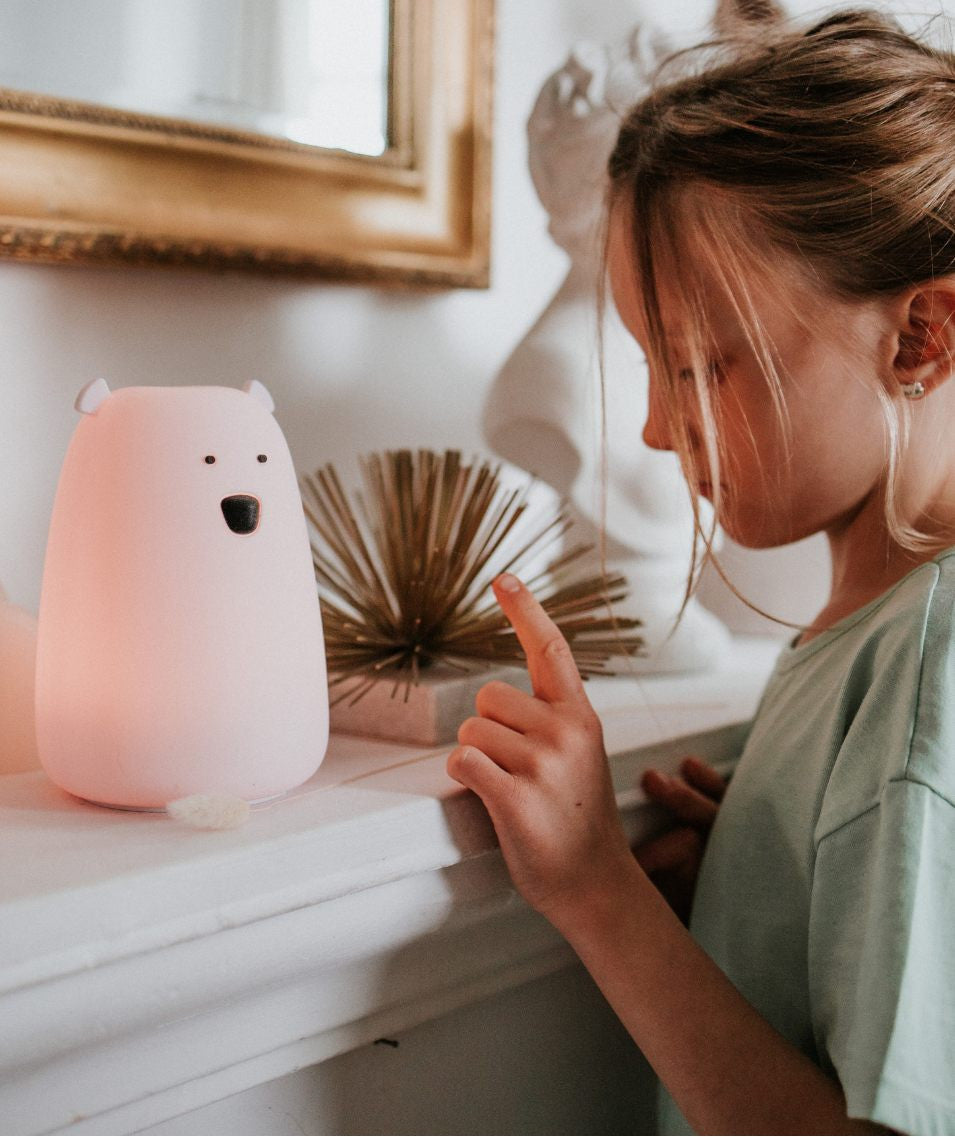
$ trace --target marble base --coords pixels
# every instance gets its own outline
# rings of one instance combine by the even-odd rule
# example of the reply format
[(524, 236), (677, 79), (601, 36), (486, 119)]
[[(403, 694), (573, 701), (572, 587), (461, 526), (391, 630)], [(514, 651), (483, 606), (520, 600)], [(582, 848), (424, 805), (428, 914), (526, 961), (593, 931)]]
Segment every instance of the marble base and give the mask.
[[(418, 686), (412, 686), (405, 703), (403, 682), (392, 699), (395, 677), (379, 680), (371, 690), (351, 707), (348, 697), (330, 708), (330, 725), (332, 732), (358, 735), (429, 746), (456, 742), (458, 728), (465, 719), (475, 714), (475, 698), (480, 688), (493, 679), (500, 679), (525, 691), (531, 692), (530, 678), (526, 669), (513, 667), (477, 667), (467, 674), (440, 663), (422, 673)], [(335, 699), (339, 693), (339, 687), (330, 687), (330, 698)], [(345, 685), (351, 688), (356, 680), (350, 680)]]

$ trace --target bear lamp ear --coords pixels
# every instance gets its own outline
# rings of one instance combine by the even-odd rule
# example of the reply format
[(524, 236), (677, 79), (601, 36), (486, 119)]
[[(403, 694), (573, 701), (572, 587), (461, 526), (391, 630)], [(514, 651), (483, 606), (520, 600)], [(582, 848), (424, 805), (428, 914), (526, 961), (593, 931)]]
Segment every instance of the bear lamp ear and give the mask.
[(107, 383), (104, 378), (97, 378), (82, 388), (75, 401), (74, 406), (77, 411), (86, 414), (94, 414), (111, 393)]
[(259, 401), (270, 413), (274, 412), (275, 405), (271, 395), (265, 386), (259, 380), (248, 380), (241, 389)]

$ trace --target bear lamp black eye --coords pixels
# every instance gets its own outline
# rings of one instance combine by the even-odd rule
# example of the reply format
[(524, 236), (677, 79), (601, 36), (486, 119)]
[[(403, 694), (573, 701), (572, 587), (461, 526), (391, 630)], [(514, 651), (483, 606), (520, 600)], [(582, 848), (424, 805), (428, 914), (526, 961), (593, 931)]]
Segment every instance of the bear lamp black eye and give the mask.
[(215, 463), (216, 459), (214, 455), (206, 455), (204, 459), (205, 463), (210, 465)]
[(257, 454), (257, 461), (260, 463), (264, 463), (268, 461), (267, 455), (263, 454)]

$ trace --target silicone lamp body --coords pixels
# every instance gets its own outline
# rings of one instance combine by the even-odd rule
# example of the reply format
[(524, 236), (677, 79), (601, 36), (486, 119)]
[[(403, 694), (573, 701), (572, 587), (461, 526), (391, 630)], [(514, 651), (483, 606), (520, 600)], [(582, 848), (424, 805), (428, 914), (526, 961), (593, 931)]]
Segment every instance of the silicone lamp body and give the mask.
[(197, 793), (231, 794), (254, 802), (279, 795), (309, 779), (321, 763), (328, 742), (328, 699), (324, 644), (308, 536), (292, 460), (265, 387), (253, 381), (243, 390), (220, 387), (130, 387), (111, 392), (101, 379), (80, 392), (76, 407), (84, 412), (68, 448), (55, 499), (43, 578), (37, 640), (36, 728), (40, 761), (51, 779), (69, 793), (103, 805), (157, 810), (172, 800)]

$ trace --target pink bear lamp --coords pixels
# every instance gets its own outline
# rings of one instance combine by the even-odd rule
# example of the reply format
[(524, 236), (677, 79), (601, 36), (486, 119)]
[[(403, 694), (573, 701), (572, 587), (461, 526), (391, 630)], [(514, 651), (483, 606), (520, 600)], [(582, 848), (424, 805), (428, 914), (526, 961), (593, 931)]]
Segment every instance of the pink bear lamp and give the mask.
[(328, 700), (324, 642), (307, 529), (291, 457), (265, 386), (253, 380), (241, 390), (222, 387), (129, 387), (112, 393), (102, 378), (81, 390), (75, 405), (83, 414), (68, 449), (54, 503), (38, 621), (36, 704), (37, 745), (42, 766), (60, 788), (99, 805), (154, 811), (191, 794), (229, 795), (255, 802), (281, 795), (309, 778), (323, 761), (328, 739)]

